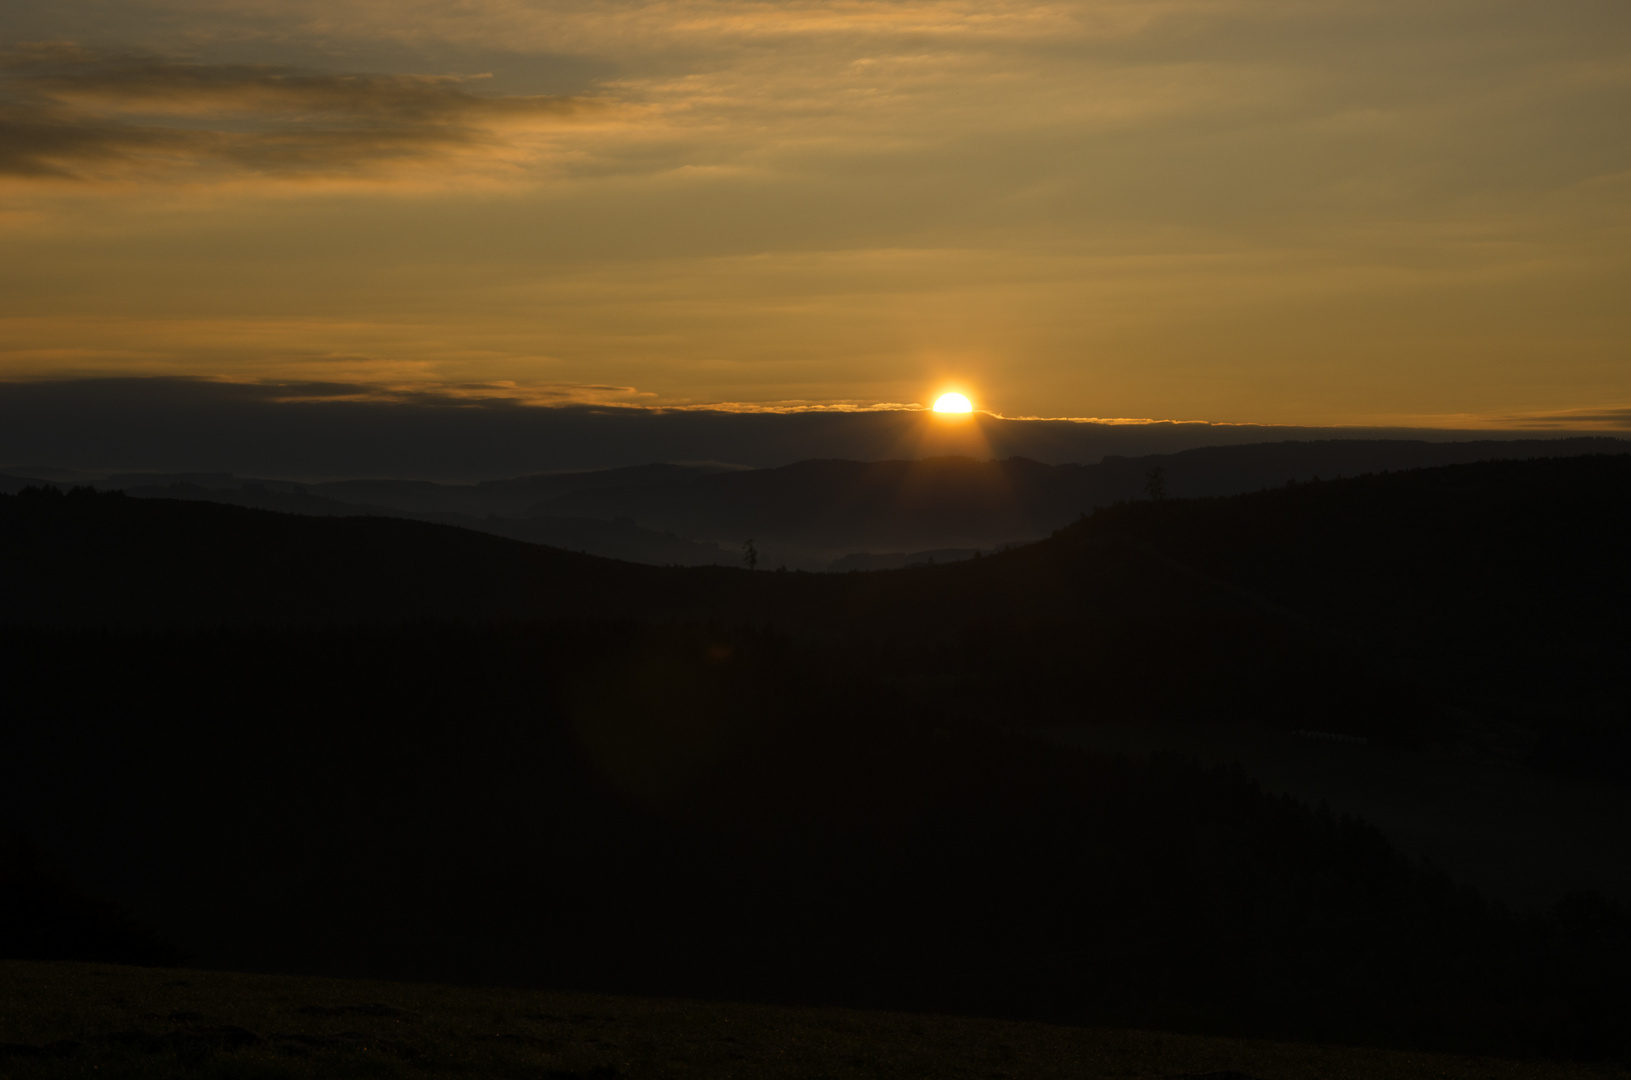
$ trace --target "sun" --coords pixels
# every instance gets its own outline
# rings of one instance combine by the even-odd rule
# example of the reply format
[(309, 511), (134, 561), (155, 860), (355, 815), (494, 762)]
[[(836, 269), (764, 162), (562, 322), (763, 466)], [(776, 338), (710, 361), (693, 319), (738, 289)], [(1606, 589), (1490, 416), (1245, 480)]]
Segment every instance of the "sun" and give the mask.
[(935, 402), (933, 410), (938, 413), (968, 413), (972, 411), (971, 401), (963, 394), (954, 392), (941, 395)]

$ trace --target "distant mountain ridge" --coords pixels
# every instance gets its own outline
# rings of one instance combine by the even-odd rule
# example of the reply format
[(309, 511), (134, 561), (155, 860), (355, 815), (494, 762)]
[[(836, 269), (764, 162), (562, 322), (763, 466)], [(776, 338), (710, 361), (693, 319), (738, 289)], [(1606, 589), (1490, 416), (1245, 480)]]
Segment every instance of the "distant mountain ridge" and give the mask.
[[(1237, 494), (1296, 481), (1490, 460), (1624, 452), (1631, 442), (1602, 436), (1557, 440), (1438, 442), (1393, 440), (1338, 440), (1217, 446), (1142, 457), (1108, 457), (1093, 465), (1050, 465), (1021, 457), (984, 461), (962, 456), (878, 461), (812, 460), (766, 470), (671, 464), (517, 477), (465, 485), (399, 480), (345, 480), (316, 483), (247, 479), (225, 474), (123, 474), (103, 478), (96, 486), (122, 489), (137, 497), (189, 498), (320, 516), (391, 515), (449, 524), (531, 542), (654, 565), (735, 565), (747, 540), (754, 540), (763, 566), (813, 570), (870, 568), (957, 557), (1041, 538), (1098, 507), (1147, 496), (1152, 474), (1159, 473), (1164, 494), (1178, 498)], [(0, 490), (16, 491), (30, 479), (0, 476)]]
[(628, 518), (617, 517), (607, 520), (581, 516), (511, 517), (490, 513), (484, 516), (445, 510), (417, 510), (337, 501), (306, 489), (282, 490), (247, 481), (238, 487), (204, 488), (194, 484), (147, 485), (125, 489), (127, 494), (140, 498), (160, 498), (210, 502), (310, 516), (333, 517), (381, 516), (400, 517), (452, 526), (561, 549), (651, 565), (730, 565), (739, 559), (715, 545), (690, 541), (671, 533), (642, 528)]
[[(981, 412), (957, 421), (924, 410), (749, 412), (580, 405), (520, 406), (514, 402), (414, 394), (411, 401), (377, 401), (377, 388), (348, 383), (305, 384), (292, 400), (289, 385), (177, 378), (79, 378), (0, 383), (0, 463), (28, 462), (103, 471), (216, 472), (287, 478), (397, 477), (467, 484), (480, 479), (644, 465), (651, 462), (720, 462), (763, 469), (811, 459), (888, 460), (954, 455), (1005, 458), (1020, 456), (1051, 464), (1096, 462), (1108, 454), (1143, 456), (1199, 447), (1295, 440), (1351, 439), (1466, 440), (1478, 432), (1414, 427), (1310, 427), (1155, 420), (1126, 422), (1004, 417)], [(1494, 430), (1480, 437), (1495, 439), (1557, 438), (1558, 432)]]
[(578, 486), (530, 507), (527, 515), (626, 516), (686, 535), (721, 540), (744, 536), (818, 548), (881, 551), (985, 548), (1042, 537), (1096, 508), (1146, 496), (1151, 474), (1160, 469), (1165, 493), (1172, 497), (1227, 495), (1303, 480), (1503, 458), (1524, 458), (1624, 451), (1631, 445), (1616, 439), (1582, 438), (1539, 443), (1345, 441), (1224, 446), (1135, 458), (1110, 457), (1095, 465), (1049, 465), (1021, 457), (989, 461), (955, 457), (873, 462), (830, 460), (808, 461), (774, 469), (702, 473), (678, 470), (652, 476), (652, 482)]
[[(1096, 611), (1156, 619), (1161, 595), (1303, 633), (1322, 626), (1341, 639), (1404, 637), (1430, 644), (1502, 625), (1558, 642), (1593, 629), (1624, 633), (1612, 614), (1628, 588), (1622, 548), (1631, 498), (1631, 454), (1478, 463), (1276, 488), (1227, 498), (1142, 500), (1099, 511), (1042, 541), (980, 559), (869, 575), (752, 573), (716, 566), (665, 568), (618, 562), (443, 525), (378, 516), (311, 517), (193, 501), (127, 498), (87, 491), (0, 497), (0, 552), (11, 569), (0, 620), (12, 623), (388, 622), (404, 618), (694, 618), (889, 637), (904, 632), (931, 641), (967, 627), (1005, 619), (1082, 621)], [(1519, 624), (1513, 590), (1529, 612)]]

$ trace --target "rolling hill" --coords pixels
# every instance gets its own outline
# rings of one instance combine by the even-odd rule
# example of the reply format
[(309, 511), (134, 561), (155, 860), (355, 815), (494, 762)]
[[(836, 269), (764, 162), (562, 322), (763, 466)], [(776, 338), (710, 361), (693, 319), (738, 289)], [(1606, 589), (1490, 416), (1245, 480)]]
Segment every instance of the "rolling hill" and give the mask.
[[(1475, 441), (1448, 443), (1396, 440), (1337, 440), (1210, 447), (1172, 454), (1106, 458), (1093, 464), (1046, 464), (1020, 457), (998, 460), (949, 457), (880, 461), (812, 460), (766, 470), (663, 464), (606, 470), (529, 476), (470, 484), (365, 479), (307, 483), (207, 474), (121, 474), (94, 479), (97, 487), (125, 490), (138, 497), (202, 499), (252, 507), (326, 516), (384, 514), (433, 521), (609, 557), (660, 565), (738, 564), (745, 539), (755, 539), (764, 566), (811, 570), (898, 566), (972, 552), (1041, 538), (1087, 511), (1144, 496), (1152, 474), (1159, 470), (1166, 494), (1175, 498), (1230, 495), (1314, 479), (1496, 459), (1625, 451), (1623, 439), (1577, 438), (1520, 442)], [(0, 476), (0, 490), (18, 491), (28, 480)]]
[[(1631, 577), (1621, 551), (1631, 499), (1631, 455), (1492, 462), (1290, 486), (1227, 498), (1147, 500), (1098, 510), (1039, 543), (971, 561), (874, 574), (753, 573), (720, 567), (658, 568), (590, 557), (435, 524), (375, 517), (314, 518), (198, 502), (142, 500), (84, 492), (0, 497), (0, 544), (13, 571), (0, 621), (53, 625), (385, 622), (423, 618), (542, 620), (581, 618), (708, 621), (758, 625), (844, 643), (899, 644), (910, 651), (983, 649), (1030, 673), (1066, 666), (1090, 674), (1106, 651), (1153, 673), (1156, 653), (1195, 667), (1215, 702), (1223, 673), (1277, 670), (1276, 649), (1312, 662), (1375, 667), (1367, 682), (1399, 675), (1453, 681), (1466, 700), (1584, 700), (1610, 679)], [(1267, 651), (1251, 661), (1235, 654), (1260, 645)], [(1142, 665), (1131, 657), (1141, 647), (1154, 651)]]
[(11, 828), (198, 962), (239, 968), (897, 1007), (1415, 1046), (1591, 1056), (1631, 1047), (1623, 985), (1631, 919), (1602, 898), (1573, 897), (1553, 910), (1514, 917), (1397, 853), (1376, 830), (1262, 791), (1241, 774), (1158, 756), (1142, 762), (1061, 750), (1024, 729), (1104, 718), (1171, 718), (1314, 729), (1426, 750), (1511, 723), (1530, 735), (1512, 766), (1620, 768), (1625, 760), (1624, 562), (1631, 456), (1488, 462), (1293, 485), (1224, 498), (1146, 500), (1099, 509), (1036, 544), (949, 565), (849, 574), (650, 567), (595, 558), (430, 523), (373, 517), (308, 517), (206, 503), (36, 491), (0, 498), (0, 551), (8, 568), (0, 643), (11, 721), (0, 730), (0, 813)]

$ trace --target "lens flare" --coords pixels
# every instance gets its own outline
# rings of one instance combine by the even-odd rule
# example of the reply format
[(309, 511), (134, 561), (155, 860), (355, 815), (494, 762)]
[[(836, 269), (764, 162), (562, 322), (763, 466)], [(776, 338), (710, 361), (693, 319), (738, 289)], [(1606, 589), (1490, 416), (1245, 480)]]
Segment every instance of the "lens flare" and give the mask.
[(961, 393), (947, 393), (940, 396), (936, 401), (933, 407), (934, 411), (940, 413), (968, 413), (972, 411), (971, 401)]

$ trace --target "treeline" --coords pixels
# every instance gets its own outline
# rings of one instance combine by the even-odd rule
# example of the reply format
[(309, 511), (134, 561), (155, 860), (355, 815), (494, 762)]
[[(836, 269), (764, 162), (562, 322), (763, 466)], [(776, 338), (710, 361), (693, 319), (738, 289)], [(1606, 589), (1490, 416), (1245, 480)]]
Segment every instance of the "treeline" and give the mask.
[(1225, 719), (1292, 728), (1320, 726), (1404, 745), (1452, 745), (1500, 730), (1509, 758), (1578, 773), (1631, 779), (1631, 679), (1620, 662), (1631, 636), (1621, 613), (1631, 601), (1631, 564), (1619, 550), (1631, 524), (1631, 455), (1493, 462), (1300, 485), (1229, 498), (1132, 502), (1097, 512), (1047, 541), (966, 563), (865, 574), (813, 574), (630, 565), (424, 523), (381, 518), (304, 518), (224, 506), (38, 490), (0, 499), (0, 551), (7, 567), (0, 622), (15, 625), (286, 625), (388, 623), (410, 618), (524, 621), (576, 617), (772, 626), (802, 640), (846, 643), (855, 663), (937, 698), (940, 709), (972, 719), (997, 708), (1054, 722), (1142, 716)]
[[(1004, 727), (1031, 719), (996, 710), (971, 723), (837, 643), (802, 642), (773, 631), (584, 621), (549, 625), (432, 623), (299, 629), (9, 631), (0, 642), (10, 721), (0, 729), (0, 814), (199, 963), (229, 967), (891, 1007), (1503, 1053), (1604, 1057), (1631, 1053), (1631, 924), (1622, 910), (1586, 896), (1544, 914), (1509, 914), (1397, 855), (1373, 828), (1264, 794), (1239, 774), (1169, 758), (1141, 764), (1062, 751)], [(86, 953), (65, 923), (62, 949)]]
[(1132, 503), (1101, 511), (1056, 537), (1055, 546), (1022, 555), (1067, 566), (1105, 541), (1134, 544), (1258, 601), (1266, 619), (1279, 609), (1283, 626), (1304, 628), (1298, 637), (1329, 663), (1346, 663), (1352, 673), (1337, 682), (1348, 729), (1393, 741), (1445, 739), (1464, 724), (1515, 733), (1523, 761), (1551, 769), (1623, 781), (1631, 780), (1631, 668), (1623, 662), (1631, 643), (1631, 562), (1624, 554), (1631, 531), (1631, 454), (1493, 462), (1366, 476), (1339, 482), (1307, 483), (1231, 498)]

